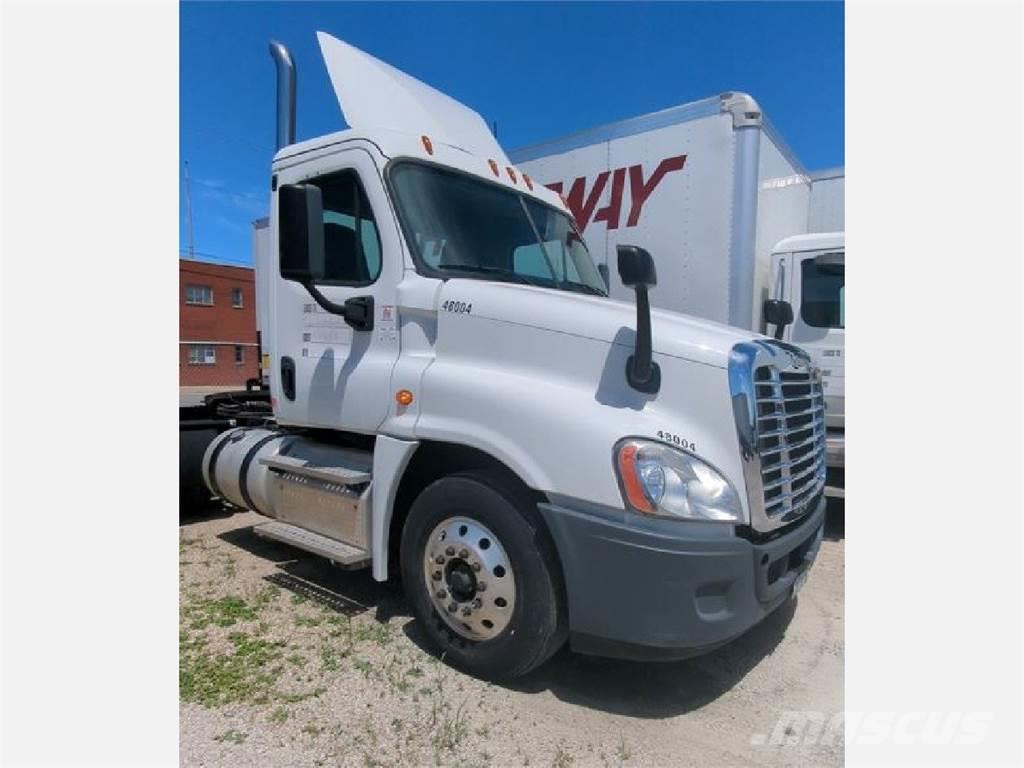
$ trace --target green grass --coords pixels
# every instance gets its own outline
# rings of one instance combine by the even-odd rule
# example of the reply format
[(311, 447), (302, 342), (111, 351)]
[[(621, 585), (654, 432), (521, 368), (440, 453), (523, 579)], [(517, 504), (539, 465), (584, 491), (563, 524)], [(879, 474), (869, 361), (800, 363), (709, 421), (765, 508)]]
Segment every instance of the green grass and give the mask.
[(234, 650), (229, 654), (209, 652), (205, 639), (179, 635), (179, 684), (180, 696), (183, 701), (200, 703), (210, 708), (236, 702), (259, 703), (267, 700), (282, 670), (282, 666), (273, 664), (282, 656), (283, 642), (271, 642), (237, 632), (228, 636)]
[(228, 742), (236, 744), (242, 744), (247, 738), (248, 734), (234, 729), (229, 729), (228, 731), (215, 737), (215, 740), (219, 742)]
[(192, 629), (203, 629), (211, 625), (222, 627), (232, 626), (240, 621), (251, 621), (257, 618), (256, 611), (250, 606), (241, 597), (230, 595), (215, 600), (211, 599), (199, 599), (182, 607), (182, 615)]

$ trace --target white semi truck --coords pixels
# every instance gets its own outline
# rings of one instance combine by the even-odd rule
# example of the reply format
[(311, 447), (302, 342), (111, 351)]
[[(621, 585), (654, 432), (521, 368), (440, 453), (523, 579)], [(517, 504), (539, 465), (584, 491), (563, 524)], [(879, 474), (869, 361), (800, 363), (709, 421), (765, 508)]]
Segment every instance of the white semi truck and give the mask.
[(822, 537), (825, 511), (825, 415), (820, 373), (800, 348), (752, 332), (649, 307), (648, 292), (658, 283), (653, 260), (644, 250), (621, 243), (616, 252), (618, 283), (633, 292), (636, 302), (612, 299), (571, 215), (559, 196), (510, 163), (478, 114), (458, 102), (336, 39), (319, 33), (321, 50), (349, 130), (294, 143), (294, 65), (283, 45), (270, 45), (278, 67), (278, 146), (269, 175), (270, 216), (255, 232), (258, 310), (270, 402), (263, 411), (256, 395), (214, 399), (190, 415), (192, 446), (211, 431), (200, 468), (211, 494), (270, 518), (254, 532), (327, 558), (343, 568), (367, 568), (376, 580), (400, 578), (417, 621), (449, 662), (481, 676), (513, 678), (539, 665), (567, 641), (576, 651), (640, 659), (677, 658), (700, 653), (737, 637), (792, 597), (805, 579)]
[(844, 496), (844, 173), (840, 167), (812, 174), (805, 170), (753, 98), (745, 93), (729, 92), (714, 97), (614, 123), (515, 150), (509, 155), (519, 168), (564, 197), (599, 266), (610, 279), (611, 296), (627, 300), (631, 291), (607, 271), (619, 243), (627, 242), (647, 249), (655, 260), (660, 281), (649, 297), (653, 306), (775, 335), (806, 350), (822, 373), (826, 404), (828, 464), (827, 496)]

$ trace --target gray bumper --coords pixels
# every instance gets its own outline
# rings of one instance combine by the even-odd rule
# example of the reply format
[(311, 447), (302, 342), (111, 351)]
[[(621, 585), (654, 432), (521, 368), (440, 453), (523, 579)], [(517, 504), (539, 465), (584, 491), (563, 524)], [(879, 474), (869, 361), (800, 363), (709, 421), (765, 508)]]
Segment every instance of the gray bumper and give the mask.
[(557, 546), (566, 583), (571, 646), (579, 652), (624, 658), (649, 659), (685, 658), (713, 649), (748, 630), (791, 597), (795, 580), (809, 568), (817, 553), (824, 530), (825, 499), (801, 522), (770, 541), (756, 543), (743, 538), (672, 535), (670, 524), (645, 527), (646, 519), (630, 514), (628, 524), (620, 511), (618, 519), (553, 504), (539, 505)]

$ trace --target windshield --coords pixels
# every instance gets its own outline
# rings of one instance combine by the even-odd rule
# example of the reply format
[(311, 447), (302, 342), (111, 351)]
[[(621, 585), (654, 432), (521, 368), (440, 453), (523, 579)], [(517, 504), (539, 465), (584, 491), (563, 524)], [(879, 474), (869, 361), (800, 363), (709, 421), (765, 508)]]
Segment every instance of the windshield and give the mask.
[(568, 215), (514, 191), (476, 179), (470, 175), (420, 163), (406, 162), (395, 166), (390, 175), (408, 239), (421, 264), (444, 275), (516, 282), (606, 296), (603, 281), (572, 221)]

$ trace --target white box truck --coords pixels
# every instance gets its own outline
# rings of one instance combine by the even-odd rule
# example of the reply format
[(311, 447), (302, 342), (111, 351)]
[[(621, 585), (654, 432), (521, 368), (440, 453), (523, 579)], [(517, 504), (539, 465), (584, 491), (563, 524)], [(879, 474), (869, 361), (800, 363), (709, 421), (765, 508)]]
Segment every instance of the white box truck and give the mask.
[[(610, 279), (611, 296), (627, 300), (630, 293), (610, 268), (618, 244), (626, 242), (646, 248), (655, 258), (659, 280), (650, 297), (653, 306), (775, 335), (804, 348), (822, 371), (828, 431), (828, 495), (844, 495), (844, 175), (841, 167), (809, 175), (749, 94), (729, 92), (714, 97), (584, 131), (512, 151), (509, 158), (533, 178), (563, 196), (601, 269)], [(769, 322), (772, 312), (792, 312), (792, 321), (779, 328)]]
[(200, 472), (212, 495), (270, 518), (254, 532), (385, 580), (400, 577), (416, 620), (447, 661), (482, 676), (515, 677), (540, 664), (568, 640), (576, 651), (644, 659), (684, 657), (714, 648), (746, 631), (793, 596), (805, 580), (823, 536), (825, 467), (824, 399), (819, 371), (799, 347), (726, 325), (650, 308), (648, 293), (659, 281), (649, 253), (624, 243), (617, 248), (617, 285), (630, 289), (636, 302), (612, 299), (577, 226), (559, 196), (511, 164), (478, 113), (341, 41), (320, 33), (321, 50), (349, 129), (297, 143), (294, 139), (294, 65), (283, 45), (270, 46), (278, 67), (278, 147), (269, 172), (270, 216), (254, 229), (259, 320), (270, 395), (221, 396), (183, 414), (183, 455), (207, 437)]

